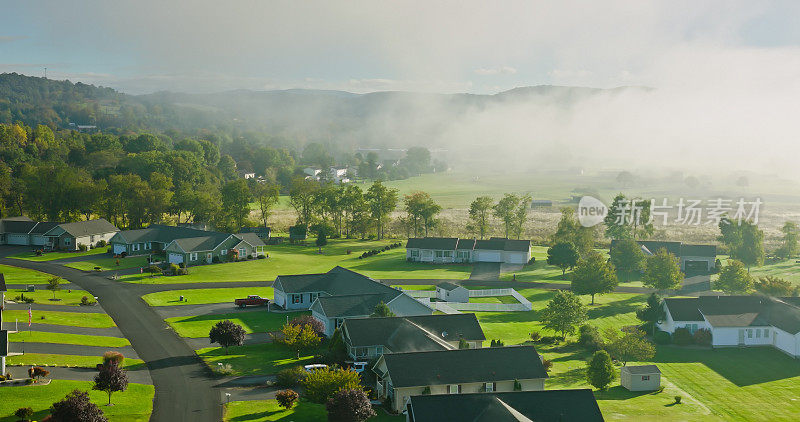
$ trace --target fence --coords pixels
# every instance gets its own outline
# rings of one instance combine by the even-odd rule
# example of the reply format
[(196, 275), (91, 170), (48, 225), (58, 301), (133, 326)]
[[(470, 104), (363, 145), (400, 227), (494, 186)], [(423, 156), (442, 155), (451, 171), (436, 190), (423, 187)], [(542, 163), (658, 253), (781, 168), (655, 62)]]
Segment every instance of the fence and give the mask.
[(460, 311), (498, 312), (528, 311), (532, 310), (532, 303), (514, 289), (510, 288), (504, 289), (491, 289), (469, 290), (469, 297), (476, 297), (513, 296), (519, 303), (510, 304), (494, 303), (472, 303), (431, 301), (436, 295), (436, 291), (407, 290), (403, 291), (428, 306), (446, 313), (456, 313)]

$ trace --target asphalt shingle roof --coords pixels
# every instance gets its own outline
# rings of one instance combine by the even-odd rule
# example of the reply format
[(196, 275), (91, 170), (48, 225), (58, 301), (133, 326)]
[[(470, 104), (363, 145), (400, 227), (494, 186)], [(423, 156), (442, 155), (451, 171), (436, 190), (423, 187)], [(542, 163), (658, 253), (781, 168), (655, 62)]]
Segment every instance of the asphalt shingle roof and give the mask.
[(459, 286), (453, 283), (449, 282), (444, 282), (439, 284), (435, 287), (441, 288), (447, 291), (452, 291), (461, 286)]
[(664, 300), (674, 321), (703, 321), (703, 317), (698, 308), (699, 302), (699, 298), (666, 298)]
[(452, 238), (424, 237), (426, 238), (413, 238), (408, 240), (406, 248), (412, 248), (438, 250), (471, 250), (476, 249), (493, 250), (516, 251), (527, 252), (530, 248), (530, 240), (519, 240), (493, 237), (493, 238), (481, 240)]
[(519, 379), (536, 379), (548, 377), (534, 346), (501, 347), (422, 352), (382, 354), (387, 367), (394, 387), (404, 387), (481, 382), (492, 382)]
[[(642, 250), (647, 254), (655, 254), (661, 249), (665, 249), (677, 257), (686, 256), (706, 257), (711, 258), (716, 257), (716, 245), (684, 244), (677, 241), (637, 241), (638, 244), (642, 246)], [(612, 240), (611, 245), (612, 250), (620, 240)]]
[(491, 393), (452, 394), (412, 396), (410, 403), (411, 410), (410, 419), (414, 422), (438, 422), (443, 420), (443, 414), (448, 420), (464, 422), (517, 422), (521, 420), (520, 415), (528, 420), (539, 422), (600, 422), (604, 420), (591, 389), (574, 389), (572, 390), (555, 390)]
[(392, 288), (359, 273), (338, 266), (323, 274), (312, 274), (287, 276), (281, 275), (276, 278), (276, 286), (287, 293), (316, 292), (325, 292), (332, 296), (363, 294), (383, 294), (395, 297), (401, 293), (399, 290)]
[(428, 237), (423, 238), (412, 238), (408, 240), (406, 247), (409, 248), (429, 249), (440, 250), (455, 250), (459, 240), (458, 238), (448, 238)]
[(388, 297), (384, 294), (360, 294), (332, 296), (319, 296), (315, 305), (321, 307), (323, 314), (330, 318), (337, 317), (346, 317), (370, 315), (380, 302), (388, 303), (393, 297)]
[(30, 233), (33, 234), (44, 234), (53, 228), (58, 226), (59, 224), (60, 223), (52, 222), (39, 222), (36, 226), (31, 229)]
[(8, 220), (3, 220), (3, 232), (7, 233), (22, 234), (27, 234), (34, 228), (37, 223), (32, 221)]
[(648, 374), (661, 373), (659, 369), (656, 365), (633, 365), (629, 366), (624, 366), (621, 370), (633, 374)]
[(773, 326), (791, 334), (800, 333), (800, 307), (788, 301), (760, 296), (703, 296), (696, 298), (672, 299), (664, 299), (674, 320), (679, 321), (702, 321), (703, 317), (714, 327)]
[(79, 237), (83, 236), (119, 232), (118, 228), (103, 218), (99, 219), (59, 224), (58, 226), (74, 237)]
[(207, 236), (183, 238), (175, 239), (174, 241), (180, 248), (186, 252), (190, 252), (207, 251), (212, 250), (221, 243), (231, 236), (230, 234), (220, 233), (214, 233)]
[(444, 350), (448, 348), (442, 345), (440, 341), (453, 342), (463, 339), (469, 341), (485, 341), (485, 336), (474, 314), (449, 314), (447, 315), (429, 315), (398, 317), (372, 318), (349, 319), (344, 322), (351, 346), (357, 347), (383, 345), (394, 353), (419, 351)]
[(176, 239), (182, 239), (196, 237), (202, 237), (215, 234), (220, 232), (214, 232), (190, 228), (157, 224), (153, 224), (146, 228), (122, 231), (118, 233), (129, 243), (156, 242), (166, 244)]

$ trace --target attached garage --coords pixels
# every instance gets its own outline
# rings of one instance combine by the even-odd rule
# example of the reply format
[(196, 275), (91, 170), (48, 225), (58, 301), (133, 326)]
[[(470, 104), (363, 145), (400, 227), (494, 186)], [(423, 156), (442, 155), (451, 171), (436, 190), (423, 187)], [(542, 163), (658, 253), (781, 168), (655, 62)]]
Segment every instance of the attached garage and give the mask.
[(684, 271), (689, 272), (708, 272), (711, 266), (710, 262), (703, 260), (686, 260), (684, 266)]
[(31, 240), (31, 244), (33, 245), (42, 246), (46, 244), (46, 238), (42, 235), (32, 235)]
[(502, 262), (501, 257), (502, 253), (498, 251), (477, 251), (476, 256), (476, 261), (481, 262)]
[(122, 244), (114, 244), (113, 247), (113, 254), (117, 255), (122, 254), (122, 253), (127, 251), (126, 245)]
[(26, 234), (8, 234), (7, 237), (7, 243), (10, 245), (27, 245), (29, 244), (28, 235)]
[(526, 264), (528, 260), (526, 253), (516, 252), (506, 252), (506, 263), (515, 264)]
[(184, 259), (183, 254), (175, 253), (169, 253), (168, 256), (168, 262), (171, 264), (179, 264), (184, 262)]

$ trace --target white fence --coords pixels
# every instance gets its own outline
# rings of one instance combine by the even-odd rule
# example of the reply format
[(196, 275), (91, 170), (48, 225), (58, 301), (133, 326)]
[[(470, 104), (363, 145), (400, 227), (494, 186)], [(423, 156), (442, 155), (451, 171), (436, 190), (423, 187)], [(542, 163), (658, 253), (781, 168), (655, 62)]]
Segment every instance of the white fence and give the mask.
[(410, 290), (403, 291), (428, 306), (446, 313), (456, 313), (459, 311), (488, 312), (501, 312), (528, 311), (532, 310), (532, 305), (530, 301), (515, 290), (511, 288), (504, 289), (491, 289), (469, 290), (469, 297), (480, 297), (513, 296), (519, 303), (508, 304), (498, 303), (472, 303), (431, 301), (436, 295), (436, 291)]

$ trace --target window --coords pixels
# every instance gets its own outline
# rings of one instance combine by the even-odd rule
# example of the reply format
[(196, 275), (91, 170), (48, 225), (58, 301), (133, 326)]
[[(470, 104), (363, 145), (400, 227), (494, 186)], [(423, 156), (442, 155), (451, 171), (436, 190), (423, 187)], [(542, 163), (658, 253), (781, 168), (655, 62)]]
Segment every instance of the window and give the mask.
[(195, 252), (190, 254), (190, 260), (194, 261), (198, 260), (198, 253)]
[(449, 385), (449, 394), (458, 394), (460, 391), (460, 385)]
[(759, 329), (757, 329), (755, 330), (756, 338), (761, 338), (761, 333), (763, 332)]
[(292, 302), (293, 304), (297, 304), (302, 303), (302, 295), (294, 294), (292, 296)]
[(684, 327), (692, 334), (694, 334), (698, 329), (698, 324), (688, 324)]
[(487, 383), (489, 382), (485, 383), (485, 391), (488, 392), (493, 392), (495, 389), (495, 383)]
[(213, 254), (211, 253), (207, 253), (207, 260), (210, 261), (213, 259)]
[(435, 252), (435, 257), (438, 258), (442, 258), (444, 255), (444, 251), (438, 250), (436, 251)]
[(770, 331), (768, 329), (764, 329), (764, 336), (765, 338), (769, 338), (770, 336)]
[(747, 332), (747, 337), (749, 338), (753, 338), (753, 331), (752, 329), (748, 329)]
[(410, 256), (413, 257), (419, 257), (420, 253), (419, 254), (419, 250), (415, 249), (412, 249), (410, 253)]
[(443, 251), (444, 257), (451, 258), (453, 257), (453, 251)]
[(239, 256), (241, 257), (245, 257), (246, 255), (246, 249), (244, 248), (240, 248), (239, 251)]
[(71, 239), (69, 238), (64, 238), (64, 245), (70, 245), (71, 243)]
[(221, 249), (220, 251), (220, 255), (225, 256), (227, 255), (227, 249)]
[(376, 355), (382, 355), (383, 353), (383, 346), (377, 346), (376, 349)]
[(148, 250), (152, 249), (152, 245), (151, 242), (146, 242), (145, 245), (145, 249)]
[(139, 251), (141, 247), (141, 244), (137, 243), (133, 243), (135, 244), (132, 244), (132, 250), (135, 251)]
[(644, 375), (641, 377), (642, 381), (649, 381), (650, 377), (649, 375)]

